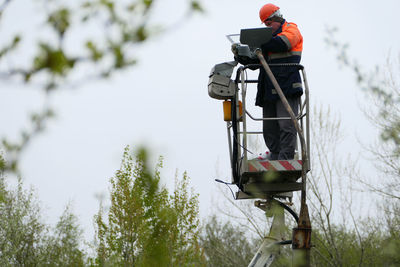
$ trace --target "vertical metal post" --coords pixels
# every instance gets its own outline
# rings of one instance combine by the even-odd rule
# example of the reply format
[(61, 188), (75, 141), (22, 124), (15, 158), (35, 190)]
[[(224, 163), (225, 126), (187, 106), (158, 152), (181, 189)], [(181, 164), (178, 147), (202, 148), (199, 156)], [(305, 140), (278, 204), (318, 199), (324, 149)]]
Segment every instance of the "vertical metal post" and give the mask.
[(233, 167), (232, 168), (232, 175), (233, 183), (234, 183), (240, 186), (240, 173), (239, 169), (240, 163), (241, 147), (239, 134), (240, 130), (240, 125), (239, 121), (240, 121), (239, 99), (238, 93), (239, 89), (236, 83), (235, 88), (234, 96), (231, 103), (232, 127), (232, 136), (233, 140), (232, 149), (232, 158), (231, 162)]
[(243, 114), (242, 117), (242, 134), (243, 132), (242, 140), (243, 150), (244, 148), (243, 155), (243, 161), (241, 165), (242, 170), (241, 171), (242, 173), (247, 171), (248, 166), (247, 161), (248, 160), (247, 153), (247, 133), (246, 114), (246, 100), (245, 102), (246, 96), (246, 91), (244, 69), (241, 69), (241, 72), (240, 79), (241, 77), (242, 101)]
[[(232, 150), (232, 140), (230, 131), (231, 125), (231, 123), (229, 122), (227, 122), (227, 130), (228, 142), (229, 156), (230, 160), (231, 168), (233, 168), (233, 164), (232, 160), (233, 162), (232, 155), (233, 155)], [(233, 180), (232, 182), (234, 182)]]
[(269, 235), (264, 238), (263, 242), (251, 261), (247, 267), (267, 267), (271, 265), (279, 252), (281, 246), (277, 242), (284, 240), (285, 221), (284, 216), (284, 208), (278, 204), (274, 201), (271, 201), (270, 207), (265, 211), (272, 214), (273, 218), (270, 230)]
[(310, 259), (311, 237), (311, 223), (309, 217), (308, 209), (307, 204), (302, 202), (301, 207), (299, 218), (298, 227), (293, 229), (292, 241), (293, 257), (292, 259), (293, 267), (310, 267)]
[(307, 113), (306, 120), (306, 134), (307, 152), (308, 150), (307, 157), (308, 155), (307, 161), (308, 163), (307, 170), (311, 170), (311, 165), (310, 163), (311, 161), (310, 156), (311, 158), (310, 151), (310, 137), (309, 120), (309, 116), (310, 112), (309, 107), (310, 106), (309, 99), (309, 91), (308, 82), (305, 70), (303, 68), (302, 70), (303, 81), (305, 86), (305, 87), (306, 107), (306, 115)]

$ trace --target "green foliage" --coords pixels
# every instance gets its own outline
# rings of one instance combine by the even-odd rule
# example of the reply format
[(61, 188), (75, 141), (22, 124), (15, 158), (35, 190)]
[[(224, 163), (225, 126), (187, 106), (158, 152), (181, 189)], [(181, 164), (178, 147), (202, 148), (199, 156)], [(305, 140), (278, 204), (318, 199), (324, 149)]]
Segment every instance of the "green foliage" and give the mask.
[(103, 57), (103, 54), (92, 41), (88, 41), (86, 44), (86, 46), (89, 50), (91, 55), (90, 54), (91, 59), (95, 62), (99, 60)]
[(0, 178), (2, 178), (3, 173), (6, 167), (6, 163), (2, 153), (1, 152), (0, 150)]
[(75, 59), (68, 58), (65, 54), (63, 50), (59, 49), (55, 49), (44, 43), (40, 43), (40, 51), (38, 55), (34, 59), (33, 69), (29, 72), (30, 74), (29, 79), (26, 75), (25, 81), (29, 81), (33, 73), (46, 69), (51, 73), (57, 76), (65, 76), (70, 69), (72, 69), (76, 61)]
[(193, 11), (204, 12), (204, 10), (199, 2), (200, 1), (194, 1), (192, 0), (191, 3), (191, 7)]
[(257, 242), (251, 242), (246, 229), (237, 226), (235, 227), (229, 222), (222, 223), (217, 220), (216, 216), (211, 216), (205, 224), (201, 238), (201, 242), (207, 261), (207, 266), (214, 267), (226, 267), (247, 266), (250, 262), (257, 249)]
[(66, 210), (55, 228), (53, 235), (50, 227), (44, 223), (41, 217), (41, 211), (32, 189), (28, 191), (24, 190), (22, 181), (18, 180), (18, 186), (14, 189), (7, 189), (4, 177), (0, 179), (0, 266), (84, 266), (85, 256), (83, 252), (79, 249), (80, 244), (81, 232), (78, 227), (75, 216)]
[(62, 215), (59, 220), (55, 227), (53, 236), (49, 237), (47, 241), (46, 262), (47, 263), (43, 265), (52, 266), (85, 266), (85, 254), (81, 251), (80, 247), (82, 240), (82, 231), (78, 225), (78, 221), (75, 215), (71, 213), (70, 208), (71, 207), (67, 207)]
[(188, 178), (185, 173), (181, 181), (177, 181), (174, 192), (171, 197), (166, 188), (160, 186), (160, 174), (159, 169), (163, 166), (160, 158), (153, 175), (148, 169), (146, 152), (142, 150), (136, 155), (135, 160), (129, 153), (129, 148), (126, 148), (124, 154), (121, 167), (110, 181), (111, 185), (110, 192), (111, 206), (107, 214), (107, 221), (104, 217), (105, 213), (102, 207), (95, 218), (97, 237), (97, 257), (93, 264), (99, 266), (200, 266), (204, 265), (201, 251), (198, 242), (198, 204), (197, 195), (188, 195)]
[(312, 261), (314, 266), (397, 266), (400, 262), (400, 258), (398, 254), (400, 247), (398, 240), (398, 235), (384, 231), (385, 226), (377, 224), (376, 221), (362, 222), (358, 222), (365, 225), (361, 235), (354, 230), (348, 229), (344, 226), (337, 225), (332, 227), (333, 239), (326, 239), (323, 233), (318, 229), (313, 229), (313, 236), (312, 238), (314, 247), (312, 250)]
[(153, 3), (153, 1), (151, 0), (143, 0), (143, 4), (145, 5), (147, 9), (150, 8), (150, 7)]
[(3, 193), (3, 200), (0, 205), (0, 266), (37, 266), (41, 261), (42, 256), (41, 251), (44, 247), (44, 236), (47, 230), (45, 225), (41, 222), (38, 205), (34, 200), (32, 191), (28, 192), (23, 190), (21, 181), (19, 181), (17, 188), (13, 191), (5, 190), (5, 183), (4, 178), (1, 178), (2, 189)]
[(54, 28), (60, 37), (61, 38), (62, 38), (65, 32), (66, 32), (70, 25), (70, 10), (64, 7), (61, 7), (61, 8), (50, 14), (49, 15), (48, 19), (48, 23)]
[(9, 45), (7, 45), (1, 49), (0, 50), (0, 59), (5, 55), (10, 52), (17, 47), (21, 40), (21, 37), (19, 35), (15, 35), (13, 39)]
[(385, 227), (386, 231), (384, 231), (385, 235), (382, 241), (383, 245), (383, 256), (387, 261), (389, 266), (400, 266), (400, 253), (399, 255), (400, 247), (400, 202), (395, 200), (389, 205), (384, 208), (385, 212)]

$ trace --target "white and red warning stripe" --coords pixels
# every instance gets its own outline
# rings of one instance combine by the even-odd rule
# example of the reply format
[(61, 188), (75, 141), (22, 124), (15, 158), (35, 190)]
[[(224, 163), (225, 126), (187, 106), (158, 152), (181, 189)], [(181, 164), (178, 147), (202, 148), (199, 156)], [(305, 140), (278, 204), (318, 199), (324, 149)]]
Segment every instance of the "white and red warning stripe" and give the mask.
[(251, 160), (249, 161), (248, 162), (248, 168), (249, 172), (271, 171), (301, 171), (302, 169), (302, 160), (278, 160), (270, 161), (266, 160), (262, 161), (258, 160)]

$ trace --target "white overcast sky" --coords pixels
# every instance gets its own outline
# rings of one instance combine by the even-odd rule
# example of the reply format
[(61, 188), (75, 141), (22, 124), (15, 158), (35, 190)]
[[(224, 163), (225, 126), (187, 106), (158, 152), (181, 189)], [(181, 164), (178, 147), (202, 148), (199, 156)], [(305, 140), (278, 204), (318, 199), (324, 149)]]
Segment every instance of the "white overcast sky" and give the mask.
[[(232, 60), (230, 45), (224, 35), (231, 33), (238, 33), (241, 28), (261, 27), (257, 12), (266, 1), (204, 0), (205, 14), (196, 16), (178, 25), (174, 24), (183, 11), (179, 7), (186, 1), (180, 0), (162, 0), (157, 3), (155, 12), (157, 19), (153, 22), (165, 25), (176, 25), (175, 29), (153, 38), (137, 50), (139, 64), (105, 81), (91, 83), (79, 88), (60, 91), (52, 97), (58, 116), (50, 123), (46, 132), (35, 139), (22, 158), (21, 167), (25, 184), (35, 188), (43, 205), (48, 221), (54, 223), (69, 200), (90, 238), (93, 232), (92, 219), (98, 208), (98, 201), (94, 195), (101, 193), (108, 194), (109, 179), (119, 167), (124, 147), (129, 144), (133, 148), (143, 145), (149, 147), (153, 156), (164, 155), (165, 162), (162, 174), (164, 182), (171, 188), (177, 168), (180, 176), (183, 171), (188, 171), (194, 188), (200, 195), (200, 209), (203, 216), (207, 215), (212, 208), (213, 202), (221, 197), (213, 178), (230, 180), (230, 174), (226, 131), (221, 102), (210, 98), (207, 93), (208, 74), (215, 64)], [(327, 48), (323, 40), (326, 26), (338, 26), (338, 40), (351, 44), (349, 51), (367, 71), (377, 64), (383, 64), (390, 53), (397, 56), (400, 50), (400, 37), (396, 30), (400, 5), (399, 0), (388, 0), (320, 1), (316, 0), (294, 1), (275, 1), (288, 21), (297, 23), (304, 37), (304, 49), (302, 62), (308, 74), (312, 103), (331, 107), (334, 112), (341, 114), (343, 126), (347, 132), (345, 143), (349, 153), (357, 153), (361, 151), (356, 139), (367, 141), (373, 138), (373, 131), (359, 110), (357, 99), (362, 102), (362, 94), (355, 85), (353, 76), (345, 69), (340, 69), (335, 58), (335, 51)], [(43, 103), (42, 93), (0, 80), (0, 136), (14, 137), (21, 128), (27, 126), (27, 114)], [(40, 25), (32, 26), (35, 16), (35, 9), (30, 7), (29, 1), (15, 0), (7, 11), (0, 26), (0, 35), (4, 36), (13, 30), (24, 29), (25, 25), (36, 28), (28, 34), (33, 35), (40, 31)], [(249, 107), (254, 104), (250, 98)]]

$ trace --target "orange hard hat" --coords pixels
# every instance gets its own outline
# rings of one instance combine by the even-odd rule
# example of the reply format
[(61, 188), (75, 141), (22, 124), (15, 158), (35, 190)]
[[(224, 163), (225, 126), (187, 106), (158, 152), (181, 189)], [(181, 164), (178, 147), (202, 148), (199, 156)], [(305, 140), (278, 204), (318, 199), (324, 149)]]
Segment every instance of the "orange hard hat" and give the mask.
[(263, 5), (259, 12), (259, 17), (260, 15), (261, 22), (263, 22), (273, 14), (280, 9), (279, 7), (273, 4), (270, 3)]

